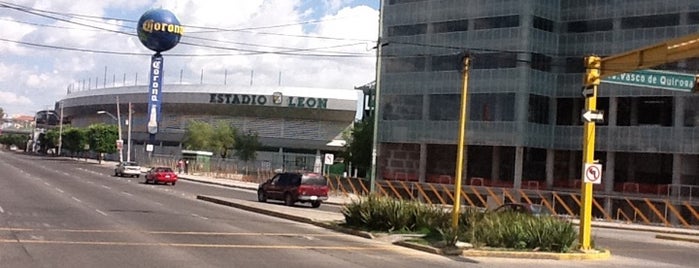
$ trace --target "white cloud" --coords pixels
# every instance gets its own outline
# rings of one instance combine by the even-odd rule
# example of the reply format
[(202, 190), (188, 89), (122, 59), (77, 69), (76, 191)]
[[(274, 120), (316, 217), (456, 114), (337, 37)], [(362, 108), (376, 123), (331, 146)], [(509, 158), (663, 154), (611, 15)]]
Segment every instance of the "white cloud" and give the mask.
[(27, 97), (23, 96), (19, 96), (12, 92), (10, 92), (0, 91), (0, 104), (4, 104), (23, 105), (27, 105), (32, 103), (30, 99)]
[[(13, 4), (57, 12), (136, 20), (150, 8), (161, 7), (172, 11), (186, 27), (182, 42), (201, 44), (205, 46), (180, 45), (165, 53), (165, 83), (179, 83), (181, 69), (183, 83), (200, 83), (201, 70), (205, 70), (204, 83), (222, 84), (227, 71), (227, 83), (233, 85), (249, 85), (252, 71), (255, 85), (277, 85), (280, 71), (283, 85), (313, 87), (351, 88), (373, 81), (375, 57), (372, 48), (377, 33), (378, 11), (365, 6), (350, 7), (351, 0), (257, 0), (235, 1), (200, 0), (161, 0), (141, 1), (119, 0), (91, 1), (57, 0), (16, 0)], [(84, 84), (103, 86), (133, 85), (137, 75), (139, 83), (143, 85), (147, 76), (147, 66), (152, 52), (145, 48), (135, 36), (135, 24), (127, 21), (114, 22), (109, 20), (69, 18), (71, 22), (94, 25), (100, 29), (84, 27), (73, 23), (43, 18), (12, 10), (0, 9), (0, 28), (4, 39), (85, 50), (112, 51), (144, 54), (140, 55), (112, 55), (26, 46), (0, 41), (0, 52), (3, 56), (0, 67), (0, 106), (8, 113), (32, 113), (50, 106), (65, 95), (68, 84), (80, 87)], [(327, 54), (356, 53), (358, 57), (319, 57), (279, 54), (281, 53)], [(238, 56), (200, 57), (177, 57), (173, 54), (238, 54)], [(241, 31), (217, 31), (202, 33), (205, 29), (190, 26), (202, 26), (213, 28), (237, 29)], [(302, 22), (320, 18), (320, 23), (308, 25)], [(312, 38), (307, 36), (335, 37), (343, 40)], [(23, 24), (16, 21), (50, 25), (55, 27)], [(133, 35), (118, 34), (106, 30), (124, 31)], [(210, 46), (225, 47), (230, 49), (215, 49)], [(287, 25), (283, 27), (267, 27), (276, 25)]]

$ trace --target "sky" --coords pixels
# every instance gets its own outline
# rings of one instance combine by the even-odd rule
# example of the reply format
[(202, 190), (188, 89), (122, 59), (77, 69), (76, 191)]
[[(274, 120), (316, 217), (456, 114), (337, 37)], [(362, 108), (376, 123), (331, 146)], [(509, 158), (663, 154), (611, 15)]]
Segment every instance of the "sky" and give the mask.
[(136, 23), (142, 14), (153, 8), (164, 8), (174, 13), (185, 28), (181, 43), (171, 50), (162, 53), (164, 58), (164, 84), (222, 84), (246, 86), (289, 86), (349, 89), (374, 81), (375, 55), (374, 47), (378, 32), (379, 0), (159, 0), (152, 1), (114, 0), (86, 1), (64, 0), (0, 0), (0, 101), (0, 107), (9, 115), (33, 115), (36, 111), (54, 108), (55, 102), (65, 97), (69, 90), (74, 91), (146, 84), (150, 56), (154, 53), (141, 44), (136, 35)]

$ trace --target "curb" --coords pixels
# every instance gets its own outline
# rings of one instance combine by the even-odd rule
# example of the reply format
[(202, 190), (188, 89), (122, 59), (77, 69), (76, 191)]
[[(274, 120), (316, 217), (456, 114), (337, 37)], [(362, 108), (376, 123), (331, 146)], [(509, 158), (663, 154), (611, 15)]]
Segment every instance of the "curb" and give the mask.
[(676, 241), (691, 242), (695, 243), (699, 243), (699, 238), (680, 237), (675, 236), (663, 235), (659, 234), (655, 236), (656, 239), (660, 239)]
[(399, 241), (394, 243), (394, 244), (430, 253), (442, 255), (458, 255), (464, 257), (486, 257), (507, 258), (530, 259), (564, 260), (605, 260), (610, 258), (611, 254), (609, 250), (604, 250), (591, 253), (564, 253), (542, 252), (505, 251), (488, 250), (465, 249), (459, 254), (452, 254), (441, 249), (426, 245), (404, 241)]

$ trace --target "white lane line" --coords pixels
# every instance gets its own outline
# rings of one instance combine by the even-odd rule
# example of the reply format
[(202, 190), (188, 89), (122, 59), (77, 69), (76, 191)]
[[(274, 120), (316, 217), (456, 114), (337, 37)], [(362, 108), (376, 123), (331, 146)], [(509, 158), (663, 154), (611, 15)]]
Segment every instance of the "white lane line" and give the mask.
[(127, 192), (123, 192), (122, 190), (122, 193), (126, 195), (132, 196), (134, 195)]
[(4, 211), (2, 207), (0, 205), (0, 213), (4, 213)]
[(58, 188), (55, 188), (58, 192), (63, 193), (64, 193), (64, 191)]
[(83, 202), (81, 200), (75, 197), (72, 197), (72, 199), (78, 202)]
[(202, 218), (200, 219), (208, 220), (208, 218), (201, 216), (197, 214), (192, 213), (191, 215), (195, 217)]
[(47, 182), (44, 182), (45, 185), (50, 186), (51, 186), (51, 184)]
[(98, 209), (96, 209), (97, 212), (105, 216), (107, 216), (107, 213), (104, 212)]
[(111, 189), (111, 187), (104, 185), (102, 185), (102, 187), (107, 189)]

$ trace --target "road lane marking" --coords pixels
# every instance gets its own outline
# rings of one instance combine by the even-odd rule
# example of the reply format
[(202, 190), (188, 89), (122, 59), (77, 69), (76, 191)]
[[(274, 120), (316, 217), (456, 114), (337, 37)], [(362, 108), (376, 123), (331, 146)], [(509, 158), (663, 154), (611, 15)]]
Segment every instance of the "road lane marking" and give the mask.
[(4, 211), (2, 207), (0, 205), (0, 213), (4, 213)]
[(55, 188), (58, 192), (63, 193), (64, 193), (64, 191), (58, 188)]
[[(323, 237), (334, 237), (347, 236), (346, 234), (336, 233), (318, 234), (320, 233), (272, 233), (250, 232), (211, 232), (189, 231), (164, 231), (132, 230), (112, 230), (90, 229), (47, 229), (25, 228), (20, 228), (0, 227), (0, 231), (29, 232), (55, 232), (78, 233), (131, 233), (177, 235), (191, 235), (214, 236), (269, 236), (292, 237), (302, 236)], [(104, 212), (97, 210), (99, 212), (104, 213)]]
[(83, 202), (81, 200), (75, 197), (72, 197), (72, 199), (78, 202)]
[(47, 182), (44, 182), (45, 185), (50, 186), (51, 186), (51, 184)]
[(177, 247), (208, 248), (226, 248), (249, 249), (280, 249), (303, 250), (339, 250), (348, 251), (371, 250), (379, 250), (394, 251), (399, 247), (392, 245), (364, 246), (324, 246), (302, 245), (260, 245), (238, 244), (209, 244), (187, 243), (157, 243), (135, 242), (123, 242), (101, 241), (76, 241), (54, 240), (15, 240), (1, 239), (0, 243), (25, 244), (42, 244), (65, 245), (93, 245), (116, 246), (154, 246)]
[(201, 216), (197, 214), (192, 213), (191, 215), (195, 217), (202, 218), (200, 219), (208, 220), (208, 218), (203, 216)]
[(102, 187), (107, 189), (111, 189), (111, 187), (105, 185), (101, 185)]
[(126, 195), (132, 196), (134, 195), (127, 192), (123, 192), (122, 190), (122, 193)]
[(98, 209), (96, 209), (97, 212), (105, 216), (108, 216), (108, 214)]

